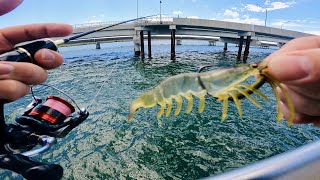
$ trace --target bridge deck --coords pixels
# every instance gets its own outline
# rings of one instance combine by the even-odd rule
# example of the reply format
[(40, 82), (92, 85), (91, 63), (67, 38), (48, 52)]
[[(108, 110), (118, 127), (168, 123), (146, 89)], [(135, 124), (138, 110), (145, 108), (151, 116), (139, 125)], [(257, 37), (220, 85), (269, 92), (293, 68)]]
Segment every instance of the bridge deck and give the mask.
[[(109, 29), (86, 36), (85, 38), (74, 42), (88, 41), (92, 40), (93, 41), (104, 39), (106, 41), (114, 41), (125, 40), (127, 41), (133, 38), (137, 31), (144, 30), (151, 31), (152, 35), (170, 35), (171, 29), (176, 29), (176, 36), (192, 36), (194, 39), (203, 40), (207, 39), (202, 37), (220, 37), (219, 41), (238, 44), (239, 40), (239, 36), (251, 36), (251, 41), (258, 45), (263, 41), (278, 43), (282, 45), (292, 39), (299, 37), (307, 36), (312, 34), (308, 34), (300, 32), (282, 29), (249, 24), (212, 20), (185, 18), (173, 18), (163, 21), (155, 21), (152, 19), (140, 20), (134, 23), (130, 23), (113, 27)], [(74, 34), (90, 30), (98, 27), (96, 26), (91, 26), (89, 27), (78, 27), (74, 30)]]

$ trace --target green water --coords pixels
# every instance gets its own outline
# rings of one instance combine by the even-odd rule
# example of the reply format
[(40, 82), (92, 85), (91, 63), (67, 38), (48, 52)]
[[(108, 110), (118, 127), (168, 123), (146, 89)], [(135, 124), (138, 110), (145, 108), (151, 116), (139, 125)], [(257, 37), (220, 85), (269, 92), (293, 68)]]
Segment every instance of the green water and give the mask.
[[(162, 117), (159, 122), (156, 118), (159, 107), (139, 110), (131, 123), (127, 123), (128, 107), (131, 101), (144, 92), (151, 89), (164, 79), (177, 74), (196, 71), (200, 66), (214, 64), (216, 69), (234, 65), (237, 49), (229, 46), (229, 52), (222, 53), (223, 46), (191, 45), (177, 46), (177, 58), (175, 62), (170, 61), (169, 46), (159, 43), (153, 46), (153, 59), (142, 61), (138, 58), (133, 58), (133, 48), (131, 43), (115, 43), (113, 44), (102, 44), (102, 49), (96, 50), (94, 45), (62, 48), (61, 52), (65, 58), (65, 63), (58, 69), (50, 71), (48, 83), (63, 90), (75, 99), (80, 106), (88, 106), (105, 79), (107, 82), (98, 97), (89, 110), (90, 114), (88, 119), (63, 139), (47, 153), (38, 157), (44, 161), (61, 164), (64, 169), (64, 179), (196, 179), (216, 175), (295, 148), (319, 138), (319, 131), (310, 125), (298, 125), (288, 128), (285, 120), (280, 123), (275, 123), (276, 109), (273, 93), (268, 85), (264, 85), (260, 90), (272, 101), (268, 103), (264, 102), (258, 97), (253, 95), (262, 105), (264, 109), (259, 109), (246, 99), (242, 103), (244, 117), (240, 119), (234, 104), (230, 103), (228, 117), (224, 123), (220, 123), (221, 115), (221, 103), (207, 96), (205, 110), (201, 115), (197, 111), (198, 102), (195, 98), (195, 105), (192, 113), (188, 115), (183, 112), (178, 116)], [(13, 121), (15, 115), (19, 113), (30, 101), (32, 97), (28, 96), (18, 101), (6, 106), (6, 114), (12, 117), (8, 122)], [(271, 50), (251, 48), (248, 63), (259, 61), (275, 50)], [(37, 96), (56, 95), (62, 95), (51, 89), (39, 87), (34, 89)], [(8, 171), (2, 171), (1, 178), (20, 179), (22, 177)], [(186, 110), (186, 101), (182, 109)]]

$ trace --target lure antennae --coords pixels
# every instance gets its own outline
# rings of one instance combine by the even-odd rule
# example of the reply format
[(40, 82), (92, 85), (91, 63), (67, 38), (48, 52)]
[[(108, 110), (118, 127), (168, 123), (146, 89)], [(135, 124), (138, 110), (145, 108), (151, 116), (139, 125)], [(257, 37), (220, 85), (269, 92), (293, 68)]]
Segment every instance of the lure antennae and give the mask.
[(199, 68), (198, 73), (201, 73), (204, 69), (215, 66), (213, 65), (205, 65), (207, 66), (203, 66)]

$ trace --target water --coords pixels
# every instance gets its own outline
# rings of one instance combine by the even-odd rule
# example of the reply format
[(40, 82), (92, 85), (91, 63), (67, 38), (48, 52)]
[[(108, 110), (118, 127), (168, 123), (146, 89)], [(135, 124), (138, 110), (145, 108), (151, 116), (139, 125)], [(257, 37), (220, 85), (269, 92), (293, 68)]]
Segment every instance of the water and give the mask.
[[(243, 101), (244, 118), (240, 119), (234, 105), (230, 102), (228, 117), (224, 123), (220, 123), (221, 115), (221, 103), (207, 97), (205, 110), (201, 115), (197, 111), (198, 100), (194, 98), (196, 103), (190, 116), (184, 113), (176, 117), (162, 118), (158, 122), (155, 116), (160, 108), (140, 109), (131, 123), (127, 123), (128, 107), (131, 101), (144, 92), (151, 89), (164, 79), (177, 74), (196, 71), (200, 66), (215, 64), (214, 68), (227, 67), (234, 64), (237, 51), (236, 47), (230, 47), (228, 52), (222, 53), (223, 46), (208, 46), (204, 44), (186, 44), (182, 46), (177, 46), (177, 59), (173, 63), (169, 58), (170, 46), (162, 42), (155, 42), (153, 48), (153, 59), (143, 61), (133, 57), (133, 48), (131, 43), (124, 43), (102, 44), (102, 49), (96, 50), (94, 45), (60, 48), (61, 53), (65, 56), (65, 63), (58, 69), (50, 71), (47, 83), (63, 90), (75, 99), (80, 106), (88, 106), (103, 82), (107, 78), (107, 83), (90, 109), (90, 115), (88, 119), (64, 138), (47, 153), (38, 157), (44, 161), (61, 164), (64, 169), (64, 179), (196, 179), (219, 174), (295, 148), (319, 138), (319, 130), (309, 125), (299, 125), (288, 128), (286, 122), (275, 123), (276, 111), (274, 96), (269, 86), (265, 84), (260, 90), (270, 98), (270, 103), (263, 102), (259, 97), (253, 95), (262, 105), (264, 109), (259, 109), (247, 100)], [(6, 106), (6, 113), (10, 118), (7, 122), (12, 122), (17, 114), (32, 100), (29, 96)], [(257, 49), (251, 48), (248, 63), (257, 62), (275, 50)], [(63, 96), (52, 89), (39, 87), (34, 89), (37, 96), (56, 95)], [(9, 178), (22, 179), (22, 177), (8, 171), (2, 171), (1, 179)], [(182, 109), (186, 110), (186, 101)]]

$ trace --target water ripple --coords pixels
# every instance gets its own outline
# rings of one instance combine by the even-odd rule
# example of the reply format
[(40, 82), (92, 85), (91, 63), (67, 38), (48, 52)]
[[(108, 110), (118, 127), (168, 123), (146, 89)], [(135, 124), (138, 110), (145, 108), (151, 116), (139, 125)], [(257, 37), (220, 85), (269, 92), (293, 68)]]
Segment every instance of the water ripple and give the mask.
[[(105, 87), (90, 109), (90, 117), (65, 138), (60, 140), (56, 146), (42, 157), (45, 161), (59, 163), (65, 168), (64, 179), (196, 179), (222, 173), (283, 152), (293, 149), (318, 138), (320, 134), (318, 130), (308, 125), (301, 125), (288, 128), (285, 121), (279, 123), (275, 123), (276, 111), (274, 97), (270, 88), (265, 84), (261, 91), (271, 99), (270, 103), (263, 102), (258, 96), (253, 96), (262, 104), (263, 109), (257, 108), (247, 100), (243, 101), (244, 118), (240, 119), (234, 105), (230, 104), (228, 117), (224, 123), (220, 123), (221, 113), (221, 104), (207, 97), (206, 107), (203, 113), (199, 114), (196, 108), (188, 115), (183, 112), (180, 116), (171, 116), (167, 118), (161, 118), (159, 122), (155, 116), (159, 108), (143, 109), (136, 114), (133, 123), (127, 123), (128, 106), (138, 95), (152, 88), (164, 79), (177, 74), (189, 72), (196, 72), (202, 65), (214, 65), (214, 68), (228, 67), (235, 64), (236, 48), (230, 46), (228, 52), (221, 52), (223, 47), (201, 46), (188, 45), (184, 46), (177, 46), (177, 57), (175, 63), (170, 60), (166, 45), (158, 45), (153, 48), (153, 58), (144, 60), (132, 57), (132, 47), (121, 44), (114, 47), (106, 44), (104, 48), (97, 50), (91, 45), (65, 48), (61, 51), (66, 59), (65, 64), (56, 70), (50, 71), (48, 83), (68, 92), (81, 106), (87, 106), (110, 72), (115, 69), (108, 79)], [(256, 62), (266, 57), (272, 51), (261, 49), (251, 49), (248, 62)], [(19, 113), (14, 109), (24, 107), (31, 100), (29, 96), (7, 106), (7, 115)], [(34, 93), (39, 96), (55, 94), (63, 96), (49, 88), (37, 87)], [(11, 173), (5, 172), (1, 177), (8, 177)], [(195, 99), (195, 108), (200, 103)], [(182, 110), (186, 108), (185, 102)]]

